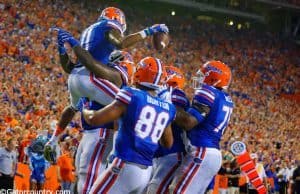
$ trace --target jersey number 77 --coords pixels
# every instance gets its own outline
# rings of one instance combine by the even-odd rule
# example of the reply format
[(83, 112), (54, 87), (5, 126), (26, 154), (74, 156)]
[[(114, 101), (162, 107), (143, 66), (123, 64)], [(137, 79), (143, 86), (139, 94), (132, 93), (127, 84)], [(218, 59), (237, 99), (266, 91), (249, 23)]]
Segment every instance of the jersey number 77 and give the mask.
[(225, 105), (223, 105), (222, 109), (222, 113), (224, 114), (222, 114), (224, 117), (222, 121), (214, 130), (214, 132), (218, 133), (221, 129), (222, 133), (223, 136), (223, 134), (230, 119), (230, 118), (233, 108)]

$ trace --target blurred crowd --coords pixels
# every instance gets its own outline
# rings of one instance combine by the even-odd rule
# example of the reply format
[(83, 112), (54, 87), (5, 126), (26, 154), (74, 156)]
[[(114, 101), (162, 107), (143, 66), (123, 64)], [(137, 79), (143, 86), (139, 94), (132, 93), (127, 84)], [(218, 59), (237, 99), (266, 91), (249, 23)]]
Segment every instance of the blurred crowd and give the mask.
[(295, 5), (299, 6), (300, 5), (300, 1), (298, 0), (273, 0), (271, 1), (286, 3)]
[[(155, 23), (166, 23), (169, 27), (171, 40), (169, 46), (161, 52), (154, 51), (150, 39), (134, 48), (129, 49), (136, 62), (146, 55), (152, 55), (162, 59), (167, 64), (173, 64), (183, 70), (187, 80), (185, 90), (191, 98), (193, 91), (190, 80), (201, 64), (208, 60), (215, 59), (223, 61), (230, 66), (233, 72), (233, 78), (229, 92), (233, 97), (235, 108), (229, 127), (225, 133), (222, 143), (222, 148), (225, 153), (229, 151), (231, 143), (237, 140), (245, 142), (249, 151), (257, 153), (259, 160), (267, 167), (276, 170), (287, 167), (292, 168), (295, 164), (295, 156), (299, 154), (300, 144), (296, 141), (300, 140), (300, 117), (299, 104), (300, 100), (299, 83), (300, 49), (290, 41), (282, 39), (274, 34), (252, 30), (238, 30), (220, 25), (184, 19), (176, 16), (161, 17), (157, 16), (145, 17), (137, 17), (144, 12), (126, 7), (124, 11), (127, 17), (128, 27), (128, 32), (135, 32)], [(0, 119), (0, 147), (5, 145), (7, 140), (12, 137), (18, 141), (19, 161), (24, 162), (24, 149), (40, 131), (47, 131), (49, 136), (52, 134), (63, 107), (68, 103), (67, 76), (60, 67), (56, 45), (56, 37), (50, 29), (54, 26), (59, 26), (71, 32), (75, 37), (79, 38), (80, 32), (98, 18), (100, 12), (69, 1), (17, 1), (5, 0), (0, 2), (0, 100), (1, 104)], [(71, 142), (72, 146), (76, 146), (80, 138), (80, 125), (78, 115), (68, 128), (68, 132), (63, 138)], [(99, 5), (100, 10), (107, 5)]]

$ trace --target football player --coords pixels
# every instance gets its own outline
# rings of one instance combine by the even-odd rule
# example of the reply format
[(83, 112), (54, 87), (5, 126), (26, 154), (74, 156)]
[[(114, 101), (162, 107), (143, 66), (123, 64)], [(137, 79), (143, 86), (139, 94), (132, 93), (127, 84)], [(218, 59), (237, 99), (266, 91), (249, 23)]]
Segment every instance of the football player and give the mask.
[[(108, 127), (113, 128), (112, 124), (97, 126), (89, 126), (82, 118), (83, 135), (78, 148), (76, 156), (75, 163), (77, 174), (77, 185), (79, 193), (88, 193), (91, 186), (98, 174), (105, 170), (106, 165), (107, 157), (110, 152), (112, 148), (112, 139), (113, 135), (106, 128)], [(124, 51), (114, 51), (111, 55), (109, 64), (105, 65), (93, 59), (90, 53), (86, 53), (85, 55), (81, 55), (82, 52), (87, 52), (79, 46), (73, 48), (76, 55), (78, 55), (79, 60), (83, 62), (84, 65), (87, 60), (92, 68), (93, 67), (96, 76), (100, 77), (104, 74), (108, 74), (115, 69), (122, 74), (122, 85), (126, 85), (128, 77), (127, 71), (132, 74), (133, 63), (132, 58), (130, 54)], [(97, 110), (102, 108), (104, 106), (94, 101), (90, 101), (87, 105), (90, 109)], [(64, 38), (68, 37), (68, 41), (77, 41), (71, 35), (64, 32)], [(58, 40), (60, 41), (61, 38), (59, 34)], [(83, 76), (81, 81), (85, 81)], [(67, 68), (75, 68), (70, 66)], [(60, 34), (62, 30), (58, 33)]]
[(191, 106), (187, 112), (181, 110), (177, 110), (176, 123), (181, 127), (187, 131), (187, 153), (182, 163), (176, 172), (173, 180), (169, 188), (170, 193), (196, 193), (203, 194), (213, 177), (219, 170), (221, 166), (222, 158), (219, 146), (220, 140), (228, 125), (233, 108), (233, 103), (230, 96), (226, 92), (231, 80), (231, 72), (229, 67), (220, 61), (209, 61), (202, 66), (197, 73), (197, 77), (193, 77), (195, 92)]
[(152, 168), (152, 160), (159, 143), (164, 146), (171, 147), (173, 143), (173, 139), (171, 127), (171, 123), (175, 116), (176, 109), (173, 105), (157, 97), (155, 91), (164, 79), (165, 75), (165, 69), (160, 60), (152, 57), (146, 57), (139, 62), (134, 77), (134, 83), (137, 88), (125, 87), (120, 90), (113, 102), (104, 108), (98, 111), (94, 111), (83, 109), (83, 115), (87, 122), (92, 125), (97, 125), (113, 121), (119, 118), (119, 129), (115, 144), (114, 158), (112, 164), (107, 168), (105, 172), (98, 177), (94, 185), (92, 186), (91, 193), (142, 193), (145, 189), (150, 179)]
[[(51, 148), (55, 143), (58, 135), (60, 135), (74, 116), (76, 112), (76, 105), (80, 97), (87, 97), (91, 100), (95, 100), (100, 104), (104, 106), (110, 103), (118, 91), (118, 87), (121, 87), (123, 78), (123, 73), (110, 68), (103, 69), (99, 74), (95, 75), (95, 66), (90, 65), (94, 59), (103, 64), (107, 64), (109, 60), (109, 56), (113, 50), (117, 48), (121, 49), (131, 46), (156, 33), (163, 32), (168, 32), (167, 26), (163, 24), (158, 24), (147, 28), (141, 31), (124, 37), (123, 34), (126, 29), (125, 15), (120, 9), (113, 7), (109, 7), (103, 10), (97, 22), (88, 27), (82, 34), (80, 40), (80, 45), (85, 49), (82, 49), (76, 54), (80, 61), (80, 63), (76, 64), (71, 63), (64, 47), (64, 43), (68, 42), (76, 53), (76, 46), (78, 46), (78, 42), (68, 33), (60, 29), (58, 30), (59, 42), (59, 51), (61, 60), (64, 61), (63, 66), (64, 70), (70, 73), (68, 84), (71, 100), (71, 105), (65, 108), (59, 121), (53, 136), (48, 144)], [(92, 57), (86, 56), (89, 52)]]
[[(112, 149), (113, 145), (113, 131), (105, 129), (107, 128), (112, 129), (114, 128), (113, 123), (108, 124), (104, 125), (95, 126), (91, 126), (85, 122), (82, 116), (82, 126), (84, 130), (83, 135), (76, 153), (76, 157), (75, 164), (78, 177), (77, 178), (78, 180), (77, 185), (79, 193), (88, 193), (91, 187), (99, 174), (101, 174), (105, 169), (107, 165), (107, 160), (108, 156)], [(111, 54), (110, 61), (110, 66), (117, 69), (125, 75), (126, 74), (123, 86), (127, 85), (127, 77), (130, 78), (132, 73), (133, 63), (131, 55), (127, 52), (123, 51), (115, 51)], [(89, 109), (94, 110), (98, 110), (104, 107), (95, 101), (89, 101), (86, 105)], [(98, 67), (100, 70), (95, 69), (97, 74), (102, 69)]]
[[(159, 24), (145, 29), (137, 33), (129, 35), (125, 37), (123, 35), (126, 29), (125, 15), (119, 8), (110, 7), (103, 10), (97, 22), (86, 29), (82, 34), (79, 42), (67, 32), (61, 29), (58, 29), (58, 38), (60, 57), (63, 62), (63, 69), (71, 74), (68, 79), (68, 87), (71, 99), (71, 105), (65, 108), (59, 121), (56, 129), (52, 137), (47, 144), (46, 150), (53, 150), (54, 145), (56, 145), (57, 137), (62, 133), (77, 111), (76, 106), (80, 97), (87, 97), (91, 100), (99, 104), (95, 106), (99, 109), (103, 107), (111, 102), (121, 87), (127, 82), (128, 78), (124, 69), (118, 67), (114, 68), (107, 66), (111, 52), (117, 48), (123, 48), (131, 46), (147, 37), (159, 32), (168, 32), (168, 28), (163, 24)], [(64, 47), (64, 43), (68, 43), (73, 49), (80, 62), (75, 65), (68, 60), (68, 56)], [(90, 133), (102, 135), (101, 139), (110, 138), (105, 135), (109, 134), (106, 130), (106, 126), (102, 126), (101, 129), (89, 131)], [(80, 194), (82, 191), (82, 184), (78, 184)], [(88, 168), (86, 164), (83, 171), (86, 172)], [(91, 185), (93, 179), (90, 179), (89, 185)], [(92, 153), (90, 150), (88, 153)]]
[[(185, 148), (182, 137), (184, 136), (183, 131), (179, 126), (174, 123), (172, 125), (172, 130), (174, 142), (171, 148), (169, 149), (159, 146), (158, 150), (156, 151), (154, 160), (153, 161), (153, 175), (147, 189), (147, 194), (153, 194), (168, 193), (168, 188), (172, 180), (174, 173), (179, 166), (185, 153)], [(176, 105), (176, 109), (180, 109), (187, 110), (189, 107), (189, 100), (183, 90), (185, 79), (183, 74), (180, 69), (174, 66), (166, 66), (167, 78), (167, 85), (172, 88), (171, 98), (172, 104)]]

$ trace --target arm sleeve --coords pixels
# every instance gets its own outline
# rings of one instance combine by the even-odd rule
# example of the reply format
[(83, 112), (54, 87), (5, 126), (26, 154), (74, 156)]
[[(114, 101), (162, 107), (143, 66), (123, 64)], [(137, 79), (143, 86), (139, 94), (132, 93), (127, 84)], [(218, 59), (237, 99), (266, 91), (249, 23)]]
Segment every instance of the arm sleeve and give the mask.
[(210, 107), (212, 107), (215, 99), (215, 94), (206, 88), (202, 87), (204, 88), (201, 88), (197, 90), (196, 89), (195, 95), (193, 99), (193, 105), (194, 103), (197, 104), (204, 104)]
[(204, 119), (205, 118), (199, 111), (192, 107), (190, 108), (189, 108), (187, 112), (193, 116), (197, 119), (198, 123), (201, 123)]
[(124, 87), (126, 88), (121, 89), (118, 93), (116, 97), (116, 100), (121, 102), (127, 105), (129, 105), (131, 102), (133, 97), (133, 93), (129, 87)]
[(183, 91), (178, 89), (174, 89), (171, 96), (172, 103), (177, 106), (181, 107), (185, 109), (188, 107), (189, 107), (189, 100), (186, 95)]
[(81, 36), (80, 41), (80, 43), (81, 47), (88, 51), (92, 51), (96, 49), (99, 43), (102, 39), (104, 37), (98, 36), (97, 36), (99, 29), (96, 25), (92, 26), (91, 26), (85, 30), (84, 31)]

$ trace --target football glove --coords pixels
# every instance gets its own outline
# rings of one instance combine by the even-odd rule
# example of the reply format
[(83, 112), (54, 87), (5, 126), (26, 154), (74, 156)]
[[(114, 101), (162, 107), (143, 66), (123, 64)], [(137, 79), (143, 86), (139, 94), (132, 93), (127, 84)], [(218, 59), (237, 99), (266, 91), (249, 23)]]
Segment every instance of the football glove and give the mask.
[(146, 35), (146, 36), (150, 36), (156, 33), (168, 33), (169, 31), (168, 27), (164, 24), (156, 24), (152, 26), (145, 29), (144, 30), (144, 31)]
[(73, 37), (70, 33), (60, 28), (54, 28), (52, 29), (58, 32), (57, 38), (58, 44), (59, 47), (63, 47), (64, 45), (64, 43), (69, 43), (72, 48), (78, 45), (79, 45), (79, 41)]
[[(64, 47), (64, 43), (63, 42), (59, 42), (57, 43), (59, 54), (62, 55), (66, 54), (66, 48)], [(55, 31), (59, 32), (60, 29), (56, 27), (52, 27), (51, 29), (50, 27), (50, 31)], [(58, 32), (57, 34), (57, 41), (58, 39)]]
[(56, 142), (52, 142), (50, 141), (46, 143), (44, 150), (44, 156), (47, 161), (54, 163), (56, 163), (56, 148), (57, 144)]

